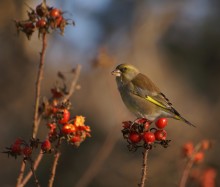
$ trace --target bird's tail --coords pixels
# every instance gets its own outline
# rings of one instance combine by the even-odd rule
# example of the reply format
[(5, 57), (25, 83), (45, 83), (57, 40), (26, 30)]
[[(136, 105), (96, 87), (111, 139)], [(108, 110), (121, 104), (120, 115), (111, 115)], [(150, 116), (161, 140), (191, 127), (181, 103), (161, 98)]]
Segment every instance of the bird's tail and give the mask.
[(181, 116), (180, 115), (176, 115), (175, 118), (175, 119), (180, 120), (191, 126), (196, 127), (196, 126)]

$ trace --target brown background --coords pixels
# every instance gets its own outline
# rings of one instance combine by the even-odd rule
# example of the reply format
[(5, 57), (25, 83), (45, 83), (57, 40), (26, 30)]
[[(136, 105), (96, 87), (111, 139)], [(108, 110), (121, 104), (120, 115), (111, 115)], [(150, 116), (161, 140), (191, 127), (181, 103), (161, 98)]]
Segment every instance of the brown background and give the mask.
[[(48, 96), (50, 88), (54, 85), (57, 71), (66, 71), (78, 64), (82, 64), (82, 72), (79, 82), (82, 88), (75, 93), (71, 100), (73, 104), (72, 115), (84, 115), (86, 119), (86, 124), (91, 126), (92, 132), (92, 138), (86, 140), (79, 148), (75, 149), (69, 145), (64, 145), (62, 151), (54, 186), (75, 186), (93, 162), (92, 174), (94, 174), (87, 186), (91, 187), (136, 186), (140, 178), (142, 156), (141, 151), (132, 153), (127, 150), (126, 144), (121, 135), (121, 122), (125, 120), (133, 120), (134, 116), (127, 111), (120, 98), (114, 79), (110, 73), (116, 65), (124, 62), (133, 64), (146, 74), (156, 83), (172, 102), (178, 111), (189, 120), (198, 126), (193, 128), (171, 119), (167, 128), (168, 138), (172, 140), (170, 148), (165, 149), (158, 147), (150, 152), (148, 160), (148, 169), (147, 186), (162, 186), (166, 187), (177, 186), (184, 163), (181, 157), (181, 146), (188, 141), (198, 142), (204, 139), (211, 139), (215, 141), (214, 147), (207, 153), (202, 167), (212, 166), (219, 172), (219, 142), (220, 78), (220, 20), (219, 1), (158, 1), (109, 0), (105, 6), (97, 6), (90, 4), (82, 4), (78, 1), (68, 3), (47, 1), (69, 12), (65, 16), (74, 19), (76, 26), (67, 28), (67, 33), (63, 38), (56, 31), (49, 38), (42, 94)], [(41, 2), (23, 1), (11, 1), (1, 0), (0, 5), (0, 85), (1, 89), (0, 96), (0, 138), (0, 150), (9, 145), (18, 137), (28, 139), (31, 134), (33, 111), (34, 86), (39, 58), (40, 44), (36, 33), (29, 42), (22, 33), (18, 38), (13, 23), (12, 19), (24, 19), (27, 8), (24, 2), (33, 7)], [(16, 160), (12, 158), (8, 159), (5, 154), (0, 154), (0, 186), (7, 187), (15, 185), (21, 162), (21, 157)], [(46, 186), (49, 175), (48, 169), (51, 165), (52, 155), (45, 155), (37, 173), (42, 186)], [(43, 122), (38, 137), (44, 138), (45, 126)], [(26, 186), (34, 186), (33, 179)], [(218, 175), (216, 183), (220, 184)], [(101, 160), (104, 154), (105, 159)]]

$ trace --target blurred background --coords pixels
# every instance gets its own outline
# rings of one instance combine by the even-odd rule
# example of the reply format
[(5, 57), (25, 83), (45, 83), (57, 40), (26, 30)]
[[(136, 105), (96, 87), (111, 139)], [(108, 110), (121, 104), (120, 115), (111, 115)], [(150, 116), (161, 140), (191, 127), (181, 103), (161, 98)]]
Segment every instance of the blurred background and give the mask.
[[(189, 0), (181, 1), (173, 0), (163, 1), (143, 0), (139, 1), (131, 0), (75, 0), (71, 1), (46, 1), (51, 6), (58, 7), (65, 11), (65, 17), (75, 20), (76, 26), (68, 26), (63, 37), (56, 31), (48, 37), (48, 47), (46, 57), (46, 63), (42, 88), (42, 95), (49, 96), (51, 87), (55, 84), (57, 71), (65, 72), (79, 64), (83, 65), (79, 81), (81, 89), (75, 92), (71, 100), (73, 106), (72, 115), (82, 115), (86, 117), (86, 125), (90, 125), (92, 130), (92, 137), (88, 139), (76, 149), (69, 145), (63, 145), (62, 153), (58, 166), (54, 186), (67, 186), (112, 187), (137, 186), (140, 179), (142, 159), (142, 151), (129, 152), (121, 133), (122, 121), (136, 119), (133, 115), (128, 112), (122, 102), (116, 86), (115, 79), (111, 73), (115, 66), (121, 63), (130, 63), (138, 67), (143, 73), (148, 75), (161, 89), (172, 102), (177, 110), (190, 121), (195, 124), (197, 128), (190, 127), (180, 122), (170, 119), (167, 129), (168, 139), (172, 139), (171, 146), (166, 149), (159, 147), (150, 151), (148, 159), (148, 169), (147, 186), (161, 186), (168, 187), (177, 186), (184, 166), (184, 161), (181, 155), (181, 146), (188, 141), (198, 142), (204, 139), (211, 139), (215, 141), (213, 148), (207, 152), (204, 162), (201, 167), (213, 167), (218, 172), (220, 168), (219, 156), (220, 104), (220, 2), (216, 0)], [(35, 33), (29, 42), (24, 34), (17, 35), (13, 20), (21, 20), (26, 18), (27, 4), (34, 8), (42, 1), (17, 1), (0, 0), (0, 73), (1, 77), (0, 82), (1, 89), (0, 96), (0, 122), (1, 126), (0, 137), (0, 149), (10, 145), (18, 136), (27, 139), (31, 137), (34, 100), (34, 89), (39, 58), (41, 43)], [(16, 160), (12, 158), (8, 159), (5, 154), (0, 154), (0, 186), (5, 187), (15, 186), (21, 163), (21, 157)], [(37, 173), (42, 186), (46, 186), (53, 156), (45, 155)], [(45, 126), (43, 122), (39, 132), (39, 137), (45, 137)], [(220, 186), (220, 179), (217, 174), (216, 186)], [(34, 186), (32, 178), (26, 186)], [(194, 183), (189, 186), (199, 186)]]

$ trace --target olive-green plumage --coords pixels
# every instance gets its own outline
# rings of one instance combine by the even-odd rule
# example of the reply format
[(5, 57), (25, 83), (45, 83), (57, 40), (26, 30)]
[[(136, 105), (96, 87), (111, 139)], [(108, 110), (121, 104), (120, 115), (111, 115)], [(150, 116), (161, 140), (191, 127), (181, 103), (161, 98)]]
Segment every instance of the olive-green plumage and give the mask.
[(154, 83), (145, 75), (140, 73), (139, 70), (132, 65), (128, 64), (121, 64), (116, 67), (116, 69), (111, 73), (116, 76), (116, 80), (121, 97), (128, 109), (138, 117), (143, 117), (151, 121), (153, 121), (161, 117), (167, 117), (172, 118), (184, 121), (187, 125), (195, 126), (185, 119), (175, 110), (170, 102), (166, 97)]

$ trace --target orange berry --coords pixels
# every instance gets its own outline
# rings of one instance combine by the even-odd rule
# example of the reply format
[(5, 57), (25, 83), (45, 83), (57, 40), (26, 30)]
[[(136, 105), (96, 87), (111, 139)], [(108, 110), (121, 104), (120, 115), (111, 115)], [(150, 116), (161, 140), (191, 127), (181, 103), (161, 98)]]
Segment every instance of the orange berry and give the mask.
[(73, 127), (74, 128), (72, 124), (65, 124), (62, 128), (62, 132), (65, 134), (69, 134), (73, 131)]
[(60, 16), (62, 12), (60, 12), (62, 11), (56, 8), (52, 9), (50, 12), (50, 16), (55, 19), (56, 18)]
[(204, 159), (204, 153), (202, 152), (197, 152), (194, 157), (194, 161), (195, 163), (199, 163), (203, 161)]
[(191, 156), (194, 151), (194, 146), (192, 142), (187, 142), (189, 143), (185, 143), (183, 146), (183, 155), (188, 157)]
[(206, 150), (210, 148), (211, 146), (211, 142), (208, 140), (202, 140), (201, 145), (201, 150)]

